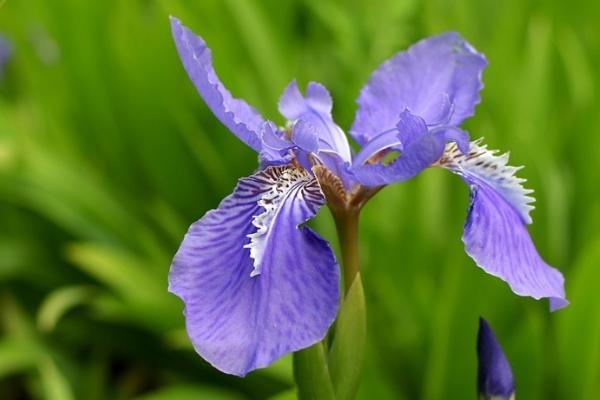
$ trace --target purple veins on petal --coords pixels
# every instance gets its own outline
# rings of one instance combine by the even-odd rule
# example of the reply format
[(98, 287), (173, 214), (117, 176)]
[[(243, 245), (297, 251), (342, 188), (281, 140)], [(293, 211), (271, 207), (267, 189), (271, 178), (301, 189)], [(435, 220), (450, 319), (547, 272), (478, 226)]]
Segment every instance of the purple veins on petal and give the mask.
[(479, 140), (471, 143), (470, 154), (464, 155), (452, 144), (447, 147), (443, 157), (439, 160), (439, 165), (461, 176), (471, 189), (471, 200), (463, 235), (466, 252), (485, 272), (505, 280), (515, 294), (532, 297), (536, 299), (549, 298), (551, 311), (567, 306), (564, 288), (564, 278), (560, 272), (543, 261), (536, 249), (526, 228), (526, 224), (531, 222), (529, 215), (533, 199), (527, 195), (532, 192), (522, 187), (523, 180), (513, 175), (519, 169), (507, 165), (508, 157), (504, 155), (500, 156), (481, 145)]
[(171, 29), (178, 53), (185, 69), (200, 95), (217, 118), (233, 133), (241, 140), (255, 151), (260, 152), (261, 148), (260, 131), (265, 121), (259, 113), (244, 101), (233, 97), (220, 81), (213, 68), (211, 51), (202, 38), (196, 35), (177, 19), (171, 16)]
[(474, 113), (474, 107), (480, 102), (479, 92), (483, 85), (481, 79), (482, 72), (487, 64), (484, 56), (478, 52), (457, 33), (449, 32), (422, 40), (403, 52), (399, 53), (379, 66), (373, 73), (357, 99), (358, 109), (350, 133), (359, 144), (363, 145), (382, 132), (388, 131), (397, 124), (399, 111), (406, 109), (419, 116), (430, 126), (438, 124), (457, 126)]
[(174, 258), (169, 276), (169, 290), (181, 298), (185, 305), (186, 328), (196, 351), (211, 364), (223, 372), (243, 376), (253, 369), (265, 367), (284, 354), (305, 348), (321, 340), (334, 320), (339, 302), (339, 270), (333, 254), (327, 242), (302, 223), (313, 216), (325, 200), (316, 180), (305, 172), (288, 166), (268, 168), (240, 181), (233, 192), (219, 206), (191, 226)]
[(514, 379), (510, 365), (499, 344), (489, 324), (482, 318), (480, 318), (477, 342), (478, 364), (478, 391), (482, 399), (497, 400), (508, 400), (513, 398), (515, 390)]

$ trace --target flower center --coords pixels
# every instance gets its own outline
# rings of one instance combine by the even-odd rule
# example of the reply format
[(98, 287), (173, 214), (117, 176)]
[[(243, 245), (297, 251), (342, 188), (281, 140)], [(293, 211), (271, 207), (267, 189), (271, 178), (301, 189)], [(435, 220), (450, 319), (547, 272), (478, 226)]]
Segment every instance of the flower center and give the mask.
[(365, 187), (361, 185), (355, 185), (350, 191), (346, 191), (341, 180), (326, 167), (322, 165), (315, 165), (312, 169), (326, 198), (328, 205), (335, 217), (350, 213), (359, 213), (368, 200), (381, 190), (385, 186), (369, 187)]

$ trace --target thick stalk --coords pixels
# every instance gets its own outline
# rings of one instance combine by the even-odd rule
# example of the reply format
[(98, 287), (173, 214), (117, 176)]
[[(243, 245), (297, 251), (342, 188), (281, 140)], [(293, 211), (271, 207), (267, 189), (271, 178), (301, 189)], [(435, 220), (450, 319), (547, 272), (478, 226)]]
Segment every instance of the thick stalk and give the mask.
[(341, 212), (334, 213), (334, 217), (341, 251), (345, 293), (347, 294), (354, 281), (359, 269), (358, 233), (359, 210), (345, 210)]

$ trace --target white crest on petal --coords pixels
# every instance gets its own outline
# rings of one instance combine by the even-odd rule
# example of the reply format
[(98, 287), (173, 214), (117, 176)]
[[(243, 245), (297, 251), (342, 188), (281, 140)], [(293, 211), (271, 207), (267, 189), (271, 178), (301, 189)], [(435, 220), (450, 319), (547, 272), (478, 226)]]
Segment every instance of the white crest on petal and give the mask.
[[(254, 216), (251, 223), (258, 229), (247, 236), (251, 241), (243, 247), (250, 249), (250, 255), (254, 260), (254, 269), (249, 276), (253, 277), (261, 273), (261, 266), (265, 248), (268, 244), (279, 213), (282, 209), (288, 197), (293, 196), (290, 200), (295, 202), (294, 207), (307, 207), (311, 209), (313, 215), (324, 202), (324, 197), (316, 178), (304, 170), (288, 166), (270, 167), (255, 175), (254, 178), (260, 181), (260, 185), (270, 186), (269, 190), (264, 193), (258, 201), (258, 205), (262, 207), (264, 211)], [(307, 221), (299, 221), (298, 225)], [(283, 236), (282, 241), (287, 240)]]
[(531, 204), (536, 200), (530, 196), (533, 190), (524, 188), (522, 184), (527, 180), (515, 175), (523, 166), (515, 167), (508, 165), (509, 153), (498, 154), (498, 150), (489, 150), (486, 145), (482, 145), (482, 138), (471, 142), (469, 154), (465, 155), (460, 152), (455, 143), (449, 143), (446, 147), (443, 155), (437, 164), (467, 178), (473, 176), (485, 182), (504, 197), (517, 211), (525, 223), (530, 224), (532, 220), (528, 213), (535, 208)]

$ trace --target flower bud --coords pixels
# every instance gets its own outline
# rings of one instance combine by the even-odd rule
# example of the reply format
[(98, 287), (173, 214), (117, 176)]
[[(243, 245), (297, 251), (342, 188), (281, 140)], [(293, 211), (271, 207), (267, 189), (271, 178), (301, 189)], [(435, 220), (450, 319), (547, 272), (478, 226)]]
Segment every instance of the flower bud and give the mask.
[(478, 358), (479, 365), (478, 370), (478, 390), (480, 400), (514, 400), (515, 395), (513, 374), (510, 365), (503, 352), (493, 332), (487, 322), (482, 318), (480, 318), (477, 346)]

